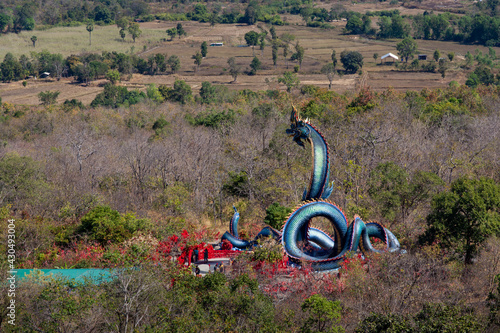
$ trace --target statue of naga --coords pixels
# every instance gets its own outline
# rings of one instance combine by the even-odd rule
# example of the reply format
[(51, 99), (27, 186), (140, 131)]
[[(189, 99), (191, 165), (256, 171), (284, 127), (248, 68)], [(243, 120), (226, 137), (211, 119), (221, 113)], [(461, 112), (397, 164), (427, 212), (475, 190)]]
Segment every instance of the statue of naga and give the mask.
[[(241, 249), (248, 249), (256, 245), (258, 237), (271, 236), (277, 240), (281, 240), (283, 247), (291, 262), (295, 262), (299, 265), (303, 262), (310, 264), (313, 270), (318, 271), (336, 270), (349, 252), (353, 252), (359, 249), (366, 255), (371, 252), (380, 252), (371, 243), (370, 238), (377, 238), (386, 244), (386, 250), (392, 252), (400, 250), (400, 245), (396, 237), (387, 229), (377, 222), (364, 223), (360, 217), (356, 215), (350, 225), (342, 210), (334, 204), (327, 201), (333, 190), (333, 185), (329, 185), (329, 154), (328, 145), (322, 134), (307, 120), (300, 119), (294, 107), (291, 114), (291, 127), (285, 132), (293, 137), (293, 141), (303, 148), (306, 141), (310, 143), (312, 151), (313, 162), (310, 182), (303, 195), (302, 199), (303, 203), (294, 210), (287, 219), (281, 232), (269, 227), (264, 228), (253, 241), (246, 241), (239, 238), (237, 228), (239, 214), (236, 209), (230, 224), (230, 232), (226, 232), (222, 238), (228, 240), (235, 247)], [(311, 220), (316, 217), (324, 217), (330, 221), (335, 234), (330, 235), (319, 229), (310, 226)]]

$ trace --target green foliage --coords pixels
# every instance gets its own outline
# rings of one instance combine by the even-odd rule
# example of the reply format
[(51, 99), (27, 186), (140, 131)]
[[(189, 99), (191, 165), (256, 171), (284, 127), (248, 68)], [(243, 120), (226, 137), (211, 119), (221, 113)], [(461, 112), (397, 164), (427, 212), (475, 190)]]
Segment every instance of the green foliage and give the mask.
[(363, 64), (363, 57), (359, 52), (355, 51), (349, 51), (345, 50), (341, 52), (341, 57), (340, 59), (347, 73), (355, 73), (360, 69), (362, 68)]
[(250, 75), (255, 75), (258, 69), (259, 70), (261, 66), (261, 61), (256, 57), (254, 57), (250, 65), (251, 69)]
[(405, 317), (400, 315), (392, 314), (381, 314), (373, 313), (363, 320), (356, 328), (356, 333), (377, 333), (381, 332), (390, 333), (409, 333), (414, 332), (413, 328), (410, 321)]
[(60, 92), (61, 91), (43, 91), (45, 92), (40, 92), (38, 95), (38, 97), (42, 105), (50, 105), (55, 104), (58, 96), (59, 96)]
[(473, 258), (480, 250), (482, 244), (488, 237), (493, 235), (500, 236), (500, 186), (494, 180), (482, 177), (477, 179), (460, 178), (453, 182), (449, 191), (437, 194), (432, 199), (432, 210), (427, 217), (428, 228), (421, 241), (429, 243), (438, 241), (440, 247), (450, 249), (462, 256), (466, 264), (471, 264)]
[(148, 85), (146, 92), (147, 97), (151, 100), (157, 103), (159, 103), (163, 102), (164, 99), (162, 95), (159, 91), (155, 84), (152, 84)]
[(230, 109), (226, 111), (225, 110), (217, 112), (218, 111), (213, 110), (200, 113), (194, 117), (190, 115), (186, 115), (186, 119), (187, 119), (189, 123), (195, 126), (203, 126), (215, 128), (221, 128), (229, 125), (234, 123), (236, 119), (236, 114), (234, 110)]
[(292, 211), (291, 209), (285, 206), (281, 206), (280, 204), (275, 202), (269, 206), (266, 210), (266, 215), (264, 219), (264, 223), (265, 223), (276, 229), (281, 230), (287, 217)]
[(120, 73), (115, 69), (111, 69), (113, 70), (108, 70), (108, 72), (106, 74), (106, 80), (107, 78), (110, 82), (110, 83), (114, 85), (121, 80)]
[(74, 99), (68, 100), (68, 99), (64, 101), (63, 106), (67, 108), (76, 108), (83, 109), (84, 107), (83, 103), (80, 101), (76, 99)]
[(136, 104), (146, 98), (145, 94), (136, 90), (128, 91), (126, 87), (112, 85), (109, 83), (104, 86), (104, 91), (98, 94), (91, 103), (91, 107), (103, 106), (107, 106), (115, 108), (124, 105), (126, 106)]
[(239, 172), (235, 172), (229, 171), (229, 179), (223, 186), (223, 190), (228, 194), (235, 196), (245, 197), (249, 195), (247, 189), (249, 181), (247, 173), (244, 171)]
[(481, 66), (476, 67), (474, 71), (469, 76), (465, 84), (470, 87), (473, 88), (477, 87), (480, 84), (486, 85), (490, 85), (494, 83), (495, 79), (494, 75), (489, 68), (483, 65), (479, 65)]
[(123, 215), (107, 206), (97, 206), (82, 217), (80, 226), (77, 231), (80, 234), (87, 234), (89, 238), (105, 245), (109, 243), (119, 243), (133, 236), (135, 232), (147, 230), (150, 226), (150, 222), (146, 219), (137, 219), (133, 214), (129, 213)]
[(170, 66), (172, 72), (174, 72), (174, 73), (180, 69), (180, 60), (178, 56), (174, 55), (171, 55), (167, 60), (167, 65)]
[(229, 66), (229, 70), (230, 74), (233, 78), (233, 82), (236, 82), (238, 76), (240, 71), (240, 67), (237, 65), (234, 57), (229, 57), (231, 58), (228, 58), (227, 62)]
[(179, 102), (182, 104), (185, 104), (189, 102), (193, 99), (191, 87), (185, 81), (181, 80), (177, 80), (174, 82), (173, 89), (170, 91), (168, 99)]
[(494, 281), (496, 285), (496, 289), (492, 290), (489, 294), (487, 299), (489, 310), (488, 326), (494, 328), (500, 328), (500, 274), (495, 276)]
[(30, 157), (20, 156), (14, 153), (10, 153), (3, 156), (0, 160), (0, 202), (13, 204), (16, 207), (22, 208), (26, 204), (32, 204), (44, 197), (44, 192), (49, 189), (49, 185), (46, 183), (44, 174), (41, 165)]
[(401, 58), (405, 58), (405, 60), (407, 63), (409, 58), (413, 58), (414, 55), (417, 51), (417, 47), (418, 47), (416, 42), (413, 38), (409, 37), (407, 37), (397, 44), (396, 47)]
[(100, 293), (95, 289), (98, 287), (91, 283), (76, 283), (70, 280), (54, 278), (49, 278), (43, 283), (39, 282), (34, 282), (42, 285), (42, 289), (36, 296), (34, 301), (39, 307), (40, 313), (37, 317), (44, 318), (38, 323), (32, 323), (40, 330), (48, 332), (54, 332), (66, 326), (69, 321), (76, 326), (85, 327), (85, 322), (98, 302), (101, 302)]
[(453, 97), (452, 98), (427, 105), (419, 116), (420, 119), (433, 125), (440, 125), (444, 117), (449, 116), (456, 116), (468, 114), (470, 113), (468, 109), (465, 105), (461, 104), (459, 100)]
[(481, 332), (481, 326), (476, 315), (474, 315), (474, 310), (454, 305), (448, 305), (437, 303), (427, 303), (423, 308), (414, 318), (419, 332), (441, 332), (445, 333), (468, 332)]
[(323, 332), (339, 333), (344, 332), (344, 329), (338, 325), (340, 321), (342, 308), (341, 309), (340, 301), (330, 301), (323, 296), (318, 294), (315, 294), (306, 299), (301, 305), (302, 311), (306, 313), (308, 316), (302, 326), (300, 331), (304, 333)]
[(138, 23), (134, 22), (130, 22), (128, 27), (128, 31), (132, 37), (132, 38), (135, 44), (135, 40), (142, 34), (142, 32)]
[(259, 35), (257, 32), (253, 31), (248, 31), (244, 36), (244, 38), (248, 46), (250, 46), (254, 47), (258, 43), (259, 39)]
[(156, 204), (161, 206), (166, 209), (172, 214), (176, 216), (185, 213), (187, 210), (187, 203), (189, 200), (191, 193), (189, 187), (185, 184), (178, 182), (174, 184), (169, 186), (168, 186), (158, 198)]
[(172, 40), (176, 37), (177, 33), (177, 29), (175, 28), (169, 28), (171, 29), (167, 29), (166, 32), (170, 37), (170, 40)]
[(259, 245), (253, 249), (252, 260), (270, 263), (274, 263), (279, 261), (283, 259), (283, 250), (281, 244), (272, 239), (265, 240), (261, 239), (259, 241)]
[(201, 53), (202, 57), (206, 57), (207, 55), (208, 49), (208, 45), (206, 41), (204, 41), (203, 43), (202, 41), (201, 48)]
[(407, 171), (392, 162), (380, 163), (370, 174), (368, 192), (378, 205), (383, 217), (394, 222), (397, 218), (401, 218), (404, 222), (408, 215), (420, 205), (425, 202), (442, 186), (443, 182), (438, 176), (430, 172), (418, 171), (411, 177)]
[(190, 58), (194, 59), (194, 63), (197, 67), (195, 68), (199, 68), (199, 66), (200, 66), (202, 62), (202, 58), (203, 58), (201, 53), (198, 51), (199, 52), (195, 52), (197, 53)]
[(300, 81), (297, 74), (289, 71), (285, 71), (282, 76), (278, 78), (278, 82), (283, 84), (287, 87), (287, 91), (291, 93), (292, 88), (298, 87), (300, 83)]
[(163, 133), (165, 133), (167, 126), (170, 124), (165, 118), (161, 117), (154, 122), (152, 128), (155, 132), (155, 135), (159, 136), (160, 135)]

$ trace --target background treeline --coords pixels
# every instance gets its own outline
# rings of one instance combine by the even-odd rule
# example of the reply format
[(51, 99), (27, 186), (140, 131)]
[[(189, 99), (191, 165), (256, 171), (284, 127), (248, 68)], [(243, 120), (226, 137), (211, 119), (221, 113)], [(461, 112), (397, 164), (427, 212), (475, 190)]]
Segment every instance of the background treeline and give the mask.
[[(121, 74), (116, 78), (116, 82), (134, 73), (147, 74), (152, 75), (166, 73), (170, 74), (176, 72), (180, 67), (180, 59), (175, 55), (155, 54), (151, 55), (147, 58), (142, 58), (133, 54), (114, 52), (104, 52), (100, 55), (95, 53), (89, 53), (77, 55), (72, 55), (65, 58), (60, 54), (53, 54), (45, 50), (38, 52), (31, 52), (30, 56), (22, 55), (18, 59), (10, 53), (7, 54), (0, 65), (1, 76), (0, 77), (3, 82), (23, 80), (29, 76), (38, 77), (43, 73), (48, 72), (53, 77), (59, 80), (62, 77), (73, 77), (77, 82), (89, 84), (93, 80), (106, 78), (109, 71), (114, 70)], [(115, 80), (108, 75), (108, 79)]]
[[(138, 0), (88, 1), (81, 3), (58, 0), (49, 1), (42, 6), (40, 1), (8, 1), (0, 5), (0, 31), (6, 32), (10, 31), (33, 30), (35, 26), (78, 25), (92, 20), (99, 24), (113, 24), (123, 17), (127, 17), (143, 21), (162, 20), (176, 21), (189, 20), (212, 23), (242, 23), (253, 24), (259, 21), (277, 25), (288, 24), (278, 14), (300, 15), (309, 27), (333, 28), (326, 23), (341, 19), (347, 19), (346, 33), (374, 35), (380, 38), (404, 38), (411, 35), (415, 38), (452, 41), (490, 46), (500, 46), (498, 5), (495, 0), (478, 2), (464, 13), (460, 15), (449, 13), (436, 14), (426, 11), (422, 14), (402, 16), (398, 10), (390, 10), (361, 13), (348, 10), (341, 2), (331, 6), (330, 10), (316, 7), (312, 1), (251, 1), (247, 3), (241, 3), (213, 1), (206, 4), (187, 1), (180, 2), (146, 1)], [(378, 28), (374, 28), (372, 22), (376, 17)]]
[[(498, 46), (499, 42), (498, 27), (500, 23), (498, 16), (491, 16), (487, 14), (465, 15), (458, 15), (449, 13), (437, 14), (426, 12), (414, 16), (406, 15), (402, 17), (397, 9), (392, 11), (370, 12), (363, 14), (353, 12), (345, 13), (348, 19), (345, 29), (346, 33), (373, 35), (380, 39), (389, 38), (403, 38), (411, 36), (417, 39), (434, 40), (455, 41), (470, 44), (479, 44), (489, 46)], [(377, 21), (378, 29), (372, 27), (372, 19), (378, 15)]]

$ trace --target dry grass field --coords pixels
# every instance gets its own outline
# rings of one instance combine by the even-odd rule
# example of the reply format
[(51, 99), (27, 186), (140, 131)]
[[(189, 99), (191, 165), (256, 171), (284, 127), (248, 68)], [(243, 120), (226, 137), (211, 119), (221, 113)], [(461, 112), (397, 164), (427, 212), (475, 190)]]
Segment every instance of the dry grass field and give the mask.
[[(251, 30), (259, 31), (271, 28), (261, 23), (254, 26), (232, 24), (211, 26), (207, 23), (191, 22), (181, 22), (187, 33), (186, 37), (165, 41), (167, 37), (165, 30), (175, 26), (177, 22), (154, 21), (141, 23), (142, 34), (134, 44), (129, 36), (122, 42), (116, 26), (96, 27), (92, 34), (92, 45), (89, 45), (89, 35), (84, 26), (9, 34), (0, 37), (0, 60), (8, 51), (17, 56), (34, 51), (47, 50), (52, 53), (60, 53), (65, 56), (87, 52), (113, 51), (136, 54), (145, 58), (156, 53), (179, 56), (182, 68), (175, 74), (165, 74), (153, 76), (135, 74), (121, 84), (142, 90), (150, 83), (171, 85), (177, 79), (185, 80), (195, 91), (200, 88), (203, 81), (226, 85), (231, 89), (242, 89), (261, 90), (286, 88), (276, 82), (286, 69), (291, 71), (297, 63), (289, 62), (287, 68), (280, 48), (277, 68), (273, 67), (270, 42), (268, 41), (263, 54), (257, 47), (254, 54), (262, 61), (262, 69), (252, 76), (243, 73), (239, 75), (236, 83), (231, 83), (232, 79), (226, 71), (228, 57), (234, 57), (243, 71), (248, 69), (254, 53), (251, 47), (245, 47), (244, 34)], [(464, 45), (452, 42), (418, 40), (419, 53), (431, 55), (438, 48), (443, 55), (453, 51), (457, 56), (444, 79), (437, 73), (400, 72), (396, 70), (394, 64), (381, 64), (380, 59), (374, 60), (373, 54), (383, 55), (389, 52), (397, 54), (396, 45), (400, 40), (378, 40), (342, 34), (343, 22), (333, 22), (334, 29), (329, 30), (305, 27), (295, 16), (287, 19), (291, 25), (276, 27), (278, 35), (289, 33), (297, 37), (291, 44), (291, 51), (297, 40), (305, 49), (305, 57), (299, 75), (301, 83), (328, 87), (328, 80), (320, 71), (322, 66), (329, 62), (332, 50), (336, 50), (338, 60), (343, 50), (359, 51), (364, 57), (364, 83), (379, 92), (390, 87), (399, 90), (444, 87), (454, 80), (463, 84), (467, 74), (458, 66), (463, 62), (462, 57), (467, 51), (474, 52), (477, 48), (484, 53), (489, 51), (484, 46)], [(58, 102), (75, 98), (88, 105), (102, 89), (105, 80), (95, 81), (88, 86), (73, 83), (70, 79), (56, 80), (31, 80), (25, 88), (18, 82), (0, 84), (0, 95), (5, 102), (33, 105), (39, 103), (37, 95), (40, 91), (60, 91)], [(335, 78), (332, 89), (341, 93), (359, 88), (360, 75), (347, 75)], [(199, 49), (203, 41), (224, 43), (224, 47), (209, 47), (207, 56), (197, 71), (191, 58)], [(370, 10), (394, 9), (383, 3), (371, 4)], [(39, 38), (35, 49), (32, 45), (30, 38), (33, 34)], [(369, 8), (364, 5), (364, 12)]]

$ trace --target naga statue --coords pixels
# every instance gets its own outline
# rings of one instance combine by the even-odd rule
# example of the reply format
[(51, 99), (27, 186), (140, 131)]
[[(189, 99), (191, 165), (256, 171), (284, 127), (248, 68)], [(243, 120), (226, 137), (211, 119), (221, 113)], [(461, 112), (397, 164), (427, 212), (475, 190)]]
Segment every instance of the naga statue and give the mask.
[[(236, 209), (230, 224), (230, 232), (226, 232), (222, 238), (228, 240), (235, 247), (241, 249), (248, 249), (257, 244), (257, 239), (266, 236), (271, 236), (281, 242), (286, 253), (291, 261), (299, 265), (303, 262), (309, 263), (314, 271), (325, 271), (338, 269), (348, 253), (360, 249), (365, 255), (371, 252), (382, 252), (371, 245), (370, 237), (380, 240), (386, 244), (386, 250), (391, 252), (399, 251), (400, 245), (396, 237), (387, 229), (377, 222), (364, 223), (359, 216), (355, 216), (353, 222), (349, 224), (342, 210), (334, 204), (327, 201), (333, 190), (333, 185), (329, 185), (329, 154), (328, 145), (322, 134), (307, 120), (300, 119), (294, 107), (291, 114), (291, 127), (286, 131), (300, 147), (305, 147), (305, 141), (310, 143), (312, 151), (313, 162), (310, 183), (304, 191), (302, 199), (303, 203), (294, 210), (287, 219), (281, 232), (266, 226), (253, 241), (246, 241), (239, 238), (237, 228), (239, 214)], [(331, 222), (334, 232), (332, 236), (319, 229), (310, 226), (311, 220), (316, 217), (324, 217)]]

